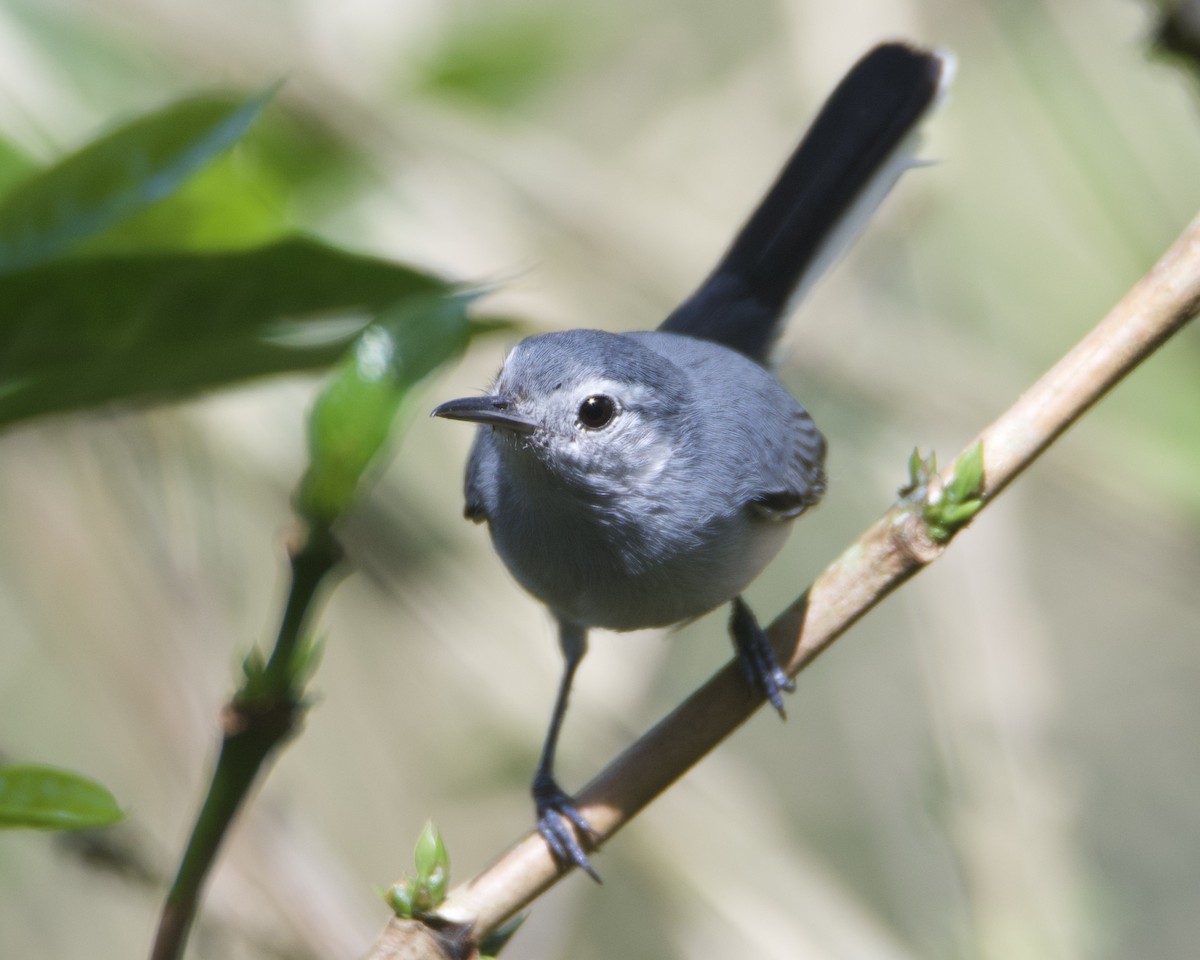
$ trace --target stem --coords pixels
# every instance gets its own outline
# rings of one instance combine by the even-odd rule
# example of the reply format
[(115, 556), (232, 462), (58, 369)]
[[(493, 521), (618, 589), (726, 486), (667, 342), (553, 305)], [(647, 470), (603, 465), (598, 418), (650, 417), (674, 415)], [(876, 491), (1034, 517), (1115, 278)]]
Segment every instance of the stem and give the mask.
[(298, 655), (320, 584), (341, 559), (337, 545), (327, 528), (311, 528), (303, 544), (290, 552), (291, 583), (277, 638), (269, 659), (260, 676), (248, 676), (223, 712), (224, 736), (217, 763), (178, 870), (163, 908), (150, 960), (179, 960), (196, 914), (203, 886), (233, 819), (277, 747), (293, 733), (304, 712), (303, 689), (306, 678)]
[(319, 585), (341, 560), (341, 551), (328, 527), (315, 525), (310, 527), (306, 538), (299, 550), (290, 551), (291, 584), (275, 645), (263, 672), (263, 680), (269, 694), (282, 697), (302, 692), (294, 689), (298, 681), (302, 684), (305, 678), (297, 677), (296, 653), (305, 635), (303, 628), (307, 622)]
[[(965, 448), (983, 443), (984, 483), (981, 493), (985, 506), (1093, 404), (1200, 310), (1200, 216), (1196, 217), (1162, 258), (1085, 338)], [(767, 630), (789, 676), (795, 676), (876, 604), (944, 551), (926, 532), (921, 503), (903, 502), (896, 504), (839, 557)], [(581, 792), (576, 806), (596, 832), (599, 846), (747, 719), (763, 702), (762, 696), (752, 694), (731, 662), (619, 757)], [(452, 891), (438, 913), (444, 920), (472, 925), (475, 942), (529, 904), (568, 871), (555, 862), (538, 833), (528, 834), (476, 877)], [(393, 919), (367, 956), (367, 960), (402, 956), (409, 960), (444, 960), (448, 956), (437, 940)]]

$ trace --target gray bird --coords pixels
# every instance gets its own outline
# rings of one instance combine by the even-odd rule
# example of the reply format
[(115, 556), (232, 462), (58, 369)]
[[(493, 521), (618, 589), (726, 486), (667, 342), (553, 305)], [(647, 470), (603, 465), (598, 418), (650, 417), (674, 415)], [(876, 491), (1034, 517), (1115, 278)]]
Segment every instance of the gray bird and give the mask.
[(480, 424), (467, 466), (465, 515), (488, 525), (495, 548), (517, 581), (548, 607), (557, 620), (565, 667), (533, 786), (539, 830), (558, 862), (579, 867), (598, 879), (584, 848), (595, 839), (589, 826), (553, 775), (555, 751), (574, 673), (586, 651), (589, 628), (628, 630), (677, 624), (731, 602), (730, 634), (748, 681), (784, 715), (782, 693), (794, 687), (741, 594), (782, 547), (794, 519), (819, 501), (825, 489), (825, 440), (806, 411), (766, 369), (770, 351), (795, 300), (824, 266), (847, 246), (861, 223), (912, 161), (913, 132), (940, 97), (954, 70), (951, 56), (890, 42), (868, 52), (837, 86), (766, 196), (707, 280), (654, 331), (616, 334), (589, 329), (530, 336), (508, 354), (490, 395), (453, 400), (436, 407), (432, 415)]

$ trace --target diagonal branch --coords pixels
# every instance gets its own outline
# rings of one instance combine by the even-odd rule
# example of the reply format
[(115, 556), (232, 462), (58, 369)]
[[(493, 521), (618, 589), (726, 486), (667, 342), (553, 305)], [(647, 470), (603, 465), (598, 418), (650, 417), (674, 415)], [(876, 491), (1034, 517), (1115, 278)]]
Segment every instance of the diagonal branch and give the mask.
[[(1084, 339), (1080, 342), (967, 447), (982, 443), (985, 464), (981, 495), (985, 506), (1101, 397), (1200, 310), (1200, 219), (1198, 215), (1159, 261)], [(928, 536), (920, 502), (907, 498), (892, 507), (816, 579), (812, 586), (775, 620), (768, 631), (789, 674), (795, 676), (878, 602), (941, 554), (944, 548)], [(604, 842), (746, 720), (763, 702), (751, 692), (731, 662), (599, 774), (578, 796), (578, 808)], [(440, 908), (437, 925), (393, 919), (367, 956), (369, 960), (460, 957), (463, 930), (477, 941), (537, 898), (567, 872), (555, 862), (537, 832), (526, 836), (470, 881), (454, 889)]]

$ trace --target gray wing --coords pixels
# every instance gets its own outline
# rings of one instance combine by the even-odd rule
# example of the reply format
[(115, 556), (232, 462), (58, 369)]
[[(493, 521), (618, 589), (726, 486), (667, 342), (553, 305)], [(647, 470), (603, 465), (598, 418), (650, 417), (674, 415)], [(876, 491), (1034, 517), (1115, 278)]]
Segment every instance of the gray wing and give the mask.
[(735, 500), (763, 516), (780, 520), (793, 518), (818, 502), (825, 491), (824, 459), (827, 443), (807, 412), (768, 370), (727, 347), (684, 335), (654, 331), (626, 334), (671, 360), (690, 380), (690, 396), (684, 428), (693, 438), (682, 446), (707, 462), (701, 473), (713, 486), (717, 499), (728, 502), (731, 489)]
[(482, 426), (477, 429), (476, 436), (467, 463), (464, 486), (464, 517), (476, 523), (483, 523), (489, 519), (488, 506), (493, 500), (496, 471), (496, 451), (491, 436), (492, 427)]
[(793, 400), (794, 407), (776, 453), (764, 462), (761, 489), (749, 497), (748, 506), (758, 513), (772, 519), (792, 519), (818, 503), (825, 491), (826, 481), (824, 462), (826, 447), (825, 439), (804, 409)]

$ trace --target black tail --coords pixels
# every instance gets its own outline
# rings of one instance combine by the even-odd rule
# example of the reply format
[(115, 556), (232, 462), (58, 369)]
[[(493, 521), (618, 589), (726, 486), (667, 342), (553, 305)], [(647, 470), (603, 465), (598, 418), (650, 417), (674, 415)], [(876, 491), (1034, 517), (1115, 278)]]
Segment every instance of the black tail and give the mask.
[(658, 328), (720, 342), (765, 364), (790, 300), (854, 239), (855, 230), (880, 201), (911, 161), (903, 152), (910, 135), (937, 100), (953, 69), (948, 54), (920, 50), (897, 42), (877, 46), (858, 61), (832, 93), (779, 176), (711, 275)]

